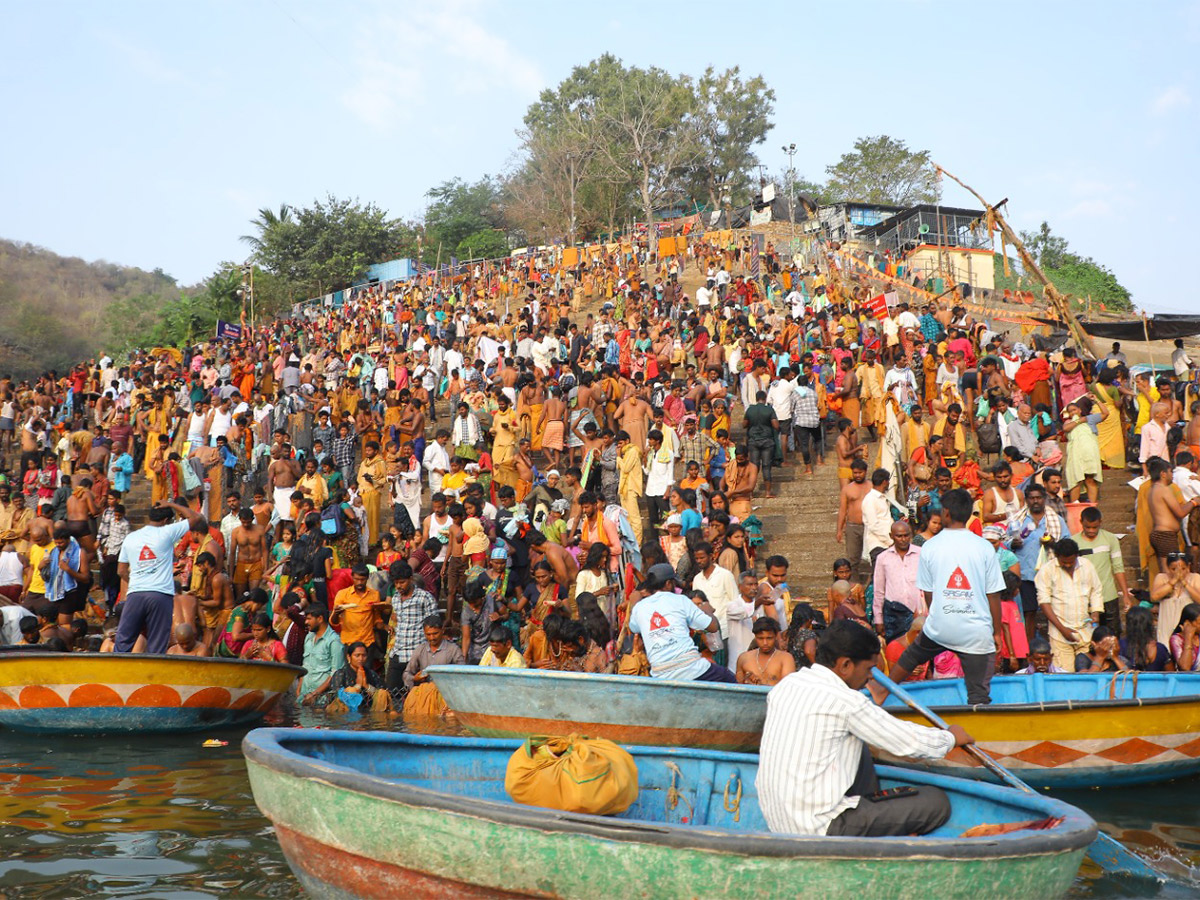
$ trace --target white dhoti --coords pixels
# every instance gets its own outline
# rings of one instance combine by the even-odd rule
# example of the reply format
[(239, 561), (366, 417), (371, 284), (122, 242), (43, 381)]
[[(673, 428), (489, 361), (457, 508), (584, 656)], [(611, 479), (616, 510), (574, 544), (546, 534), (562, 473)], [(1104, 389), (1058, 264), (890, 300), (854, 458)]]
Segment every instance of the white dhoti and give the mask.
[(296, 490), (295, 486), (287, 487), (275, 487), (273, 493), (273, 500), (277, 519), (283, 521), (293, 521), (291, 496)]

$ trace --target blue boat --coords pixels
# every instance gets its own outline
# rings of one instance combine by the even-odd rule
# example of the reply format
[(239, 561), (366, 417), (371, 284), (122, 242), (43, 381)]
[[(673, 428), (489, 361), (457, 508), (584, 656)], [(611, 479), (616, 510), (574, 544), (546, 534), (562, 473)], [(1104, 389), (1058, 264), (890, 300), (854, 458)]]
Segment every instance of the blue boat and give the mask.
[[(978, 782), (881, 766), (882, 786), (935, 785), (949, 792), (953, 813), (948, 823), (927, 837), (845, 838), (771, 834), (766, 828), (755, 793), (756, 755), (662, 748), (630, 748), (638, 768), (639, 796), (631, 808), (617, 816), (596, 816), (514, 804), (504, 791), (506, 765), (521, 742), (388, 733), (260, 728), (247, 736), (242, 744), (256, 804), (272, 822), (291, 868), (310, 895), (322, 897), (468, 897), (643, 898), (650, 900), (741, 897), (774, 898), (863, 896), (910, 898), (1050, 898), (1066, 893), (1098, 828), (1084, 812), (1051, 798)], [(1021, 822), (1060, 817), (1053, 827), (986, 837), (962, 837), (965, 829), (984, 823)]]
[[(922, 704), (967, 729), (987, 752), (1035, 788), (1068, 788), (1153, 783), (1200, 774), (1200, 673), (1078, 673), (996, 677), (991, 684), (992, 704), (969, 707), (962, 679), (908, 682), (903, 686)], [(757, 750), (766, 713), (767, 687), (495, 667), (433, 666), (429, 673), (463, 727), (484, 737), (505, 737), (576, 732), (630, 744), (676, 746), (745, 752)], [(974, 759), (958, 749), (942, 760), (907, 763), (969, 777), (990, 778)], [(910, 721), (923, 721), (892, 697), (884, 708)]]

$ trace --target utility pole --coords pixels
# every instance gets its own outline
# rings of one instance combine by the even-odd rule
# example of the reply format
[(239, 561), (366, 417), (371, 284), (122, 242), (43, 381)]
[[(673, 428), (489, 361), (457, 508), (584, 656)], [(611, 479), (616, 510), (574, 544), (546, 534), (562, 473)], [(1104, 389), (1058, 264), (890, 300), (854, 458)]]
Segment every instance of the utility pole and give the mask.
[(789, 204), (789, 213), (791, 236), (791, 253), (794, 257), (796, 245), (795, 224), (795, 196), (794, 187), (795, 183), (794, 158), (796, 146), (793, 142), (782, 148), (789, 158), (788, 176)]
[(961, 180), (941, 167), (935, 164), (937, 171), (953, 180), (973, 195), (985, 208), (989, 226), (993, 224), (999, 228), (1005, 240), (1015, 247), (1027, 272), (1032, 273), (1035, 278), (1043, 284), (1045, 297), (1067, 326), (1068, 330), (1084, 352), (1094, 359), (1099, 358), (1092, 344), (1091, 339), (1071, 310), (1068, 298), (1061, 293), (1043, 272), (1018, 236), (995, 207), (987, 203), (979, 193)]
[(575, 171), (575, 154), (569, 152), (567, 155), (570, 182), (569, 191), (569, 234), (571, 247), (575, 245), (576, 235), (576, 224), (575, 201), (576, 188)]

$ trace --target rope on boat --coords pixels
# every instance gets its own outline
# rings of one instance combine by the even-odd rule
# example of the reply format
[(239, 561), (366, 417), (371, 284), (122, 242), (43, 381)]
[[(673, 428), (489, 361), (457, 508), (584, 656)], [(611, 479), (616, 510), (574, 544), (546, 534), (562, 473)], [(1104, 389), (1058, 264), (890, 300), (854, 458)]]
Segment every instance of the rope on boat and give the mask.
[[(735, 823), (740, 821), (740, 807), (743, 790), (740, 776), (736, 771), (731, 773), (724, 790), (724, 807), (725, 811), (733, 814), (733, 820)], [(730, 804), (730, 786), (736, 778), (736, 791), (732, 807)]]
[(694, 810), (687, 798), (677, 787), (677, 779), (682, 780), (683, 775), (677, 764), (671, 761), (666, 761), (665, 766), (671, 773), (671, 781), (664, 800), (665, 809), (669, 813), (677, 808), (681, 799), (687, 807), (689, 820), (694, 820)]
[(1124, 682), (1128, 680), (1132, 677), (1132, 699), (1137, 699), (1138, 671), (1134, 670), (1114, 671), (1110, 682), (1109, 697), (1110, 701), (1117, 699), (1118, 681), (1120, 681), (1120, 687), (1124, 688)]

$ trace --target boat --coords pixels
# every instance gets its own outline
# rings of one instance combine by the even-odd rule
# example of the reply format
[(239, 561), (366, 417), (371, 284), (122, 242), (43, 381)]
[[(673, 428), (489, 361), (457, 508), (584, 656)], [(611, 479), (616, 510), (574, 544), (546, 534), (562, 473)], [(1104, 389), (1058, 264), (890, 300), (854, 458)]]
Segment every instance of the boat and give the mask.
[(690, 747), (733, 752), (757, 752), (765, 719), (768, 687), (531, 669), (441, 665), (428, 668), (428, 673), (462, 726), (483, 737), (522, 737), (532, 734), (557, 734), (574, 732), (608, 739), (625, 745)]
[[(1003, 676), (991, 680), (992, 704), (969, 706), (962, 678), (904, 683), (904, 688), (923, 705), (931, 708), (949, 723), (962, 725), (993, 758), (1033, 787), (1058, 789), (1124, 786), (1162, 782), (1200, 774), (1200, 673), (1068, 673)], [(942, 760), (896, 761), (906, 766), (918, 765), (960, 776), (979, 778), (990, 777), (976, 760), (958, 748)], [(925, 723), (922, 718), (891, 697), (884, 707), (904, 719)]]
[[(1050, 898), (1067, 892), (1098, 827), (1084, 812), (1048, 797), (938, 774), (880, 767), (881, 786), (934, 785), (948, 792), (953, 812), (948, 824), (924, 837), (848, 838), (772, 834), (767, 830), (756, 799), (757, 756), (675, 748), (631, 748), (638, 769), (639, 795), (633, 806), (618, 816), (597, 816), (515, 804), (504, 790), (506, 765), (520, 741), (391, 733), (257, 728), (242, 743), (255, 803), (272, 823), (290, 867), (308, 894), (315, 897), (604, 898), (655, 900), (743, 897), (768, 898), (825, 897)], [(962, 837), (963, 830), (981, 823), (1025, 822), (1050, 817), (1062, 819), (1047, 830), (1021, 830), (994, 837)]]
[(304, 669), (279, 663), (178, 655), (52, 652), (7, 647), (0, 655), (0, 726), (27, 732), (89, 734), (116, 733), (168, 733), (253, 724), (277, 703)]
[[(1035, 788), (1067, 788), (1153, 783), (1200, 774), (1200, 673), (1076, 673), (1003, 676), (991, 680), (991, 705), (969, 707), (962, 679), (906, 682), (904, 686), (916, 699), (950, 722), (963, 726), (988, 753)], [(463, 727), (480, 736), (503, 737), (578, 732), (629, 744), (679, 746), (745, 752), (756, 752), (765, 718), (767, 687), (672, 681), (639, 677), (491, 667), (433, 666), (428, 671)], [(956, 775), (990, 778), (974, 758), (957, 749), (944, 760), (901, 763), (948, 768)], [(926, 723), (892, 697), (884, 707), (901, 718)]]

